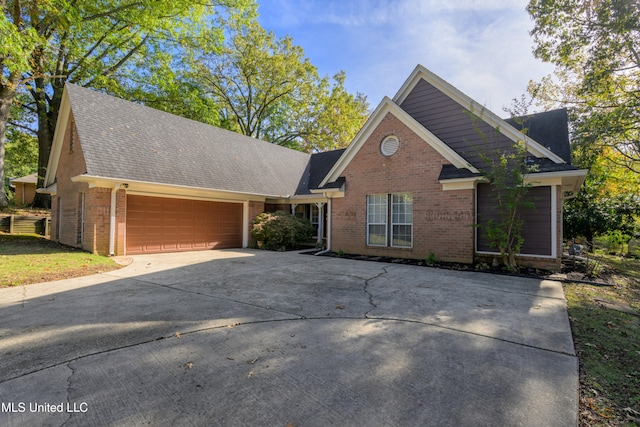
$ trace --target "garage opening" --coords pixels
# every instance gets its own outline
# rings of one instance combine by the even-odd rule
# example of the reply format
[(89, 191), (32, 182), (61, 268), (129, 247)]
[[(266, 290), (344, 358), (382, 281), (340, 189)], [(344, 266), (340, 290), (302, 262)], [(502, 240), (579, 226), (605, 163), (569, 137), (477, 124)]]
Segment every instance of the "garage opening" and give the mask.
[(195, 200), (164, 198), (134, 195), (127, 195), (126, 246), (127, 254), (139, 254), (229, 248), (242, 248), (242, 229), (243, 207), (242, 203), (231, 203)]

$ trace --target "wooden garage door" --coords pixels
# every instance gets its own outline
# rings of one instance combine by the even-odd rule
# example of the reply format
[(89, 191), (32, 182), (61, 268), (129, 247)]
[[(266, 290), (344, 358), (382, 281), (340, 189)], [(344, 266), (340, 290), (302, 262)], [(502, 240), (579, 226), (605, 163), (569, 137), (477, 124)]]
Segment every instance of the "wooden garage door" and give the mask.
[(153, 253), (242, 247), (242, 204), (179, 199), (175, 199), (127, 195), (127, 209), (126, 238), (127, 254)]

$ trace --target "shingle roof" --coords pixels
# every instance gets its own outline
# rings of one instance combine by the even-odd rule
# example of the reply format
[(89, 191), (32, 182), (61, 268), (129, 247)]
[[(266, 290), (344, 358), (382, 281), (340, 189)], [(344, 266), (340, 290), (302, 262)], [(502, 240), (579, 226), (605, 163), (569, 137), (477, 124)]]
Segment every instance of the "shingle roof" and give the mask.
[(296, 193), (298, 195), (311, 194), (309, 190), (312, 189), (317, 189), (324, 178), (346, 149), (339, 149), (331, 151), (312, 154), (303, 176), (299, 183)]
[(132, 180), (273, 196), (286, 196), (295, 194), (298, 185), (310, 161), (310, 155), (147, 107), (77, 86), (68, 84), (66, 88), (86, 163), (88, 175), (127, 180)]
[(10, 180), (10, 185), (14, 183), (19, 183), (36, 184), (37, 182), (38, 176), (37, 172), (29, 175), (13, 179)]
[(505, 121), (519, 130), (527, 129), (526, 135), (538, 142), (559, 156), (568, 163), (571, 164), (571, 155), (568, 128), (568, 115), (566, 109), (560, 109), (509, 119)]

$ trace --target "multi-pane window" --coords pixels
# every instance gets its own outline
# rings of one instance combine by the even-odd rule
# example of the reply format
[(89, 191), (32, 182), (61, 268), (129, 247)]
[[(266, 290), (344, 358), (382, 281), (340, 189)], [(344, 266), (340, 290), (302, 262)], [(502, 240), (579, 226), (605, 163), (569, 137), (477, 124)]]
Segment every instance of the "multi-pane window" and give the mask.
[(387, 231), (388, 209), (388, 195), (384, 194), (380, 194), (378, 195), (371, 195), (367, 196), (367, 244), (374, 246), (387, 246)]
[[(367, 196), (367, 245), (374, 246), (412, 247), (413, 223), (413, 199), (411, 194), (407, 193), (395, 193), (393, 194), (387, 194), (371, 195)], [(391, 205), (391, 209), (389, 212), (389, 205)], [(391, 225), (390, 229), (387, 224)]]
[(398, 247), (412, 247), (412, 242), (413, 207), (413, 199), (411, 194), (405, 193), (391, 194), (392, 205), (391, 220), (391, 246)]

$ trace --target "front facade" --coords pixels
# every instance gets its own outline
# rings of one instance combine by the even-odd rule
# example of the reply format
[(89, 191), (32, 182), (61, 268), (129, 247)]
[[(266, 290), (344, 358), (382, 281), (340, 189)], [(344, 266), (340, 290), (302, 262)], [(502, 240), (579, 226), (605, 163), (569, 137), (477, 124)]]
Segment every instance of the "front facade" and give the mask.
[[(480, 172), (482, 157), (491, 150), (506, 150), (524, 139), (532, 161), (540, 167), (527, 178), (532, 186), (528, 194), (536, 209), (525, 213), (525, 242), (520, 259), (521, 264), (555, 270), (560, 266), (562, 205), (565, 195), (577, 192), (587, 172), (569, 166), (566, 113), (551, 113), (527, 118), (532, 136), (525, 136), (513, 125), (486, 111), (477, 112), (473, 101), (419, 65), (393, 99), (385, 98), (347, 149), (310, 155), (235, 134), (73, 86), (66, 87), (45, 183), (47, 192), (52, 193), (52, 239), (100, 254), (117, 255), (244, 247), (251, 245), (250, 231), (253, 219), (262, 212), (283, 209), (310, 219), (316, 231), (318, 244), (330, 250), (359, 254), (470, 263), (495, 257), (495, 251), (487, 245), (475, 224), (492, 215), (491, 191)], [(478, 134), (492, 135), (489, 142)]]

